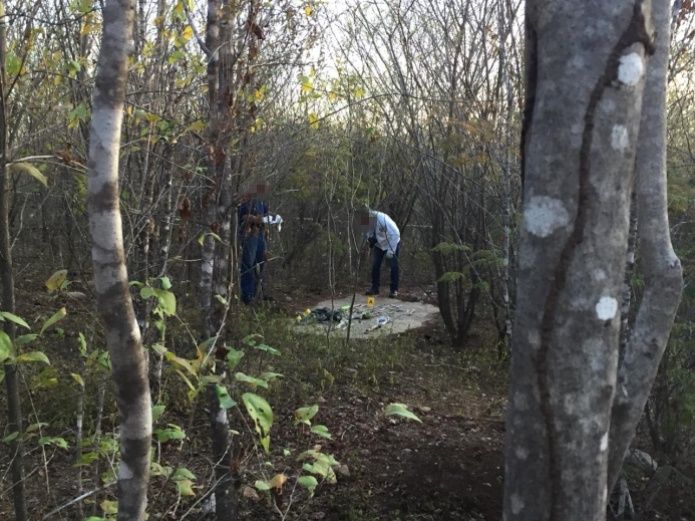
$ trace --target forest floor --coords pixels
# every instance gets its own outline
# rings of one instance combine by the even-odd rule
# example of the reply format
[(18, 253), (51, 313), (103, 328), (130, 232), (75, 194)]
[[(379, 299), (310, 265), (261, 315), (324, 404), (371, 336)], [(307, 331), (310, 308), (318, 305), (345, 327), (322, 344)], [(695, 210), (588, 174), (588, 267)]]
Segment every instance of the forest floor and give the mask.
[[(265, 393), (276, 417), (271, 434), (271, 454), (266, 457), (254, 442), (253, 428), (243, 428), (243, 414), (232, 415), (231, 426), (240, 430), (238, 447), (240, 520), (280, 519), (268, 493), (252, 492), (254, 481), (281, 471), (291, 477), (282, 494), (272, 496), (287, 520), (362, 521), (392, 521), (501, 520), (506, 362), (498, 359), (492, 334), (475, 330), (462, 350), (453, 349), (437, 320), (402, 334), (350, 341), (313, 334), (300, 334), (291, 325), (296, 314), (320, 299), (310, 295), (252, 309), (235, 318), (238, 338), (252, 331), (283, 353), (276, 359), (247, 356), (241, 369), (248, 373), (262, 367), (285, 375)], [(80, 494), (103, 485), (93, 480), (94, 466), (83, 468), (84, 486), (78, 489), (72, 428), (76, 386), (67, 384), (75, 367), (75, 335), (87, 313), (85, 306), (61, 323), (61, 329), (46, 339), (57, 383), (48, 384), (44, 371), (26, 373), (26, 390), (32, 388), (31, 409), (37, 413), (36, 419), (47, 423), (43, 435), (64, 436), (71, 449), (29, 449), (27, 491), (30, 519), (81, 520), (92, 512), (102, 517), (103, 500), (115, 499), (113, 485), (83, 501), (84, 515), (79, 516), (75, 505), (47, 515)], [(163, 424), (179, 424), (187, 433), (185, 441), (164, 443), (154, 456), (164, 465), (187, 468), (197, 476), (192, 497), (178, 497), (171, 483), (161, 476), (151, 479), (149, 519), (211, 520), (204, 496), (211, 484), (207, 409), (203, 400), (187, 401), (183, 384), (174, 372), (164, 373), (166, 412)], [(320, 483), (313, 498), (289, 485), (301, 467), (295, 456), (316, 445), (339, 461), (336, 484)], [(672, 519), (676, 521), (695, 519), (692, 499), (684, 486), (666, 487), (653, 502), (652, 512), (641, 520)], [(314, 421), (326, 425), (332, 437), (328, 440), (307, 437), (293, 422), (293, 412), (299, 407), (316, 403), (321, 408)], [(11, 519), (11, 497), (8, 491), (9, 454), (5, 449), (0, 457), (0, 519)], [(421, 419), (421, 423), (383, 414), (389, 403), (404, 403)], [(41, 296), (25, 301), (24, 315), (32, 317), (32, 308), (46, 310), (62, 303)], [(113, 403), (106, 405), (103, 430), (108, 433), (118, 423)], [(88, 387), (109, 378), (103, 374), (85, 380)], [(87, 416), (94, 413), (94, 393), (90, 393)], [(179, 346), (176, 353), (190, 357), (190, 347)], [(649, 491), (634, 495), (638, 504)], [(86, 433), (93, 427), (85, 420)], [(100, 468), (109, 467), (104, 457)]]

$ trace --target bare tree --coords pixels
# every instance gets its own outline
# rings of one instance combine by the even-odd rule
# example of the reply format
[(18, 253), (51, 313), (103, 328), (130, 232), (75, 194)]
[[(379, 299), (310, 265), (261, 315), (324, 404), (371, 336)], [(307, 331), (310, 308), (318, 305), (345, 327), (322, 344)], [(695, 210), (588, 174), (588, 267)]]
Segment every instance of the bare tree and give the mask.
[[(633, 436), (666, 343), (680, 297), (682, 282), (680, 262), (671, 248), (666, 209), (664, 105), (669, 34), (669, 4), (664, 0), (628, 2), (548, 2), (535, 0), (527, 2), (527, 105), (523, 147), (524, 202), (507, 428), (505, 514), (507, 520), (572, 520), (605, 519), (607, 494), (614, 483), (626, 449)], [(629, 231), (630, 202), (634, 184), (638, 216), (639, 246), (646, 288), (624, 358), (618, 367), (621, 298)]]
[(134, 10), (134, 0), (110, 0), (105, 3), (103, 14), (103, 33), (93, 100), (93, 111), (90, 130), (88, 204), (97, 306), (105, 326), (107, 344), (110, 354), (117, 401), (121, 417), (120, 430), (120, 451), (121, 457), (118, 476), (119, 520), (144, 520), (149, 472), (149, 458), (152, 428), (150, 394), (148, 383), (147, 365), (129, 291), (123, 244), (123, 236), (119, 200), (118, 172), (121, 128), (126, 85), (128, 55), (132, 45)]
[[(2, 310), (11, 312), (15, 312), (15, 292), (11, 251), (9, 208), (11, 181), (7, 165), (7, 91), (6, 59), (7, 55), (6, 36), (6, 20), (4, 2), (0, 0), (0, 275), (2, 302)], [(11, 470), (15, 516), (18, 521), (24, 521), (27, 517), (24, 489), (24, 457), (21, 439), (22, 427), (22, 418), (17, 367), (13, 364), (6, 364), (4, 369), (8, 399), (8, 420), (10, 432), (15, 432), (19, 434), (10, 444), (12, 455), (12, 466)], [(9, 321), (5, 323), (4, 328), (10, 339), (14, 342), (15, 328)]]

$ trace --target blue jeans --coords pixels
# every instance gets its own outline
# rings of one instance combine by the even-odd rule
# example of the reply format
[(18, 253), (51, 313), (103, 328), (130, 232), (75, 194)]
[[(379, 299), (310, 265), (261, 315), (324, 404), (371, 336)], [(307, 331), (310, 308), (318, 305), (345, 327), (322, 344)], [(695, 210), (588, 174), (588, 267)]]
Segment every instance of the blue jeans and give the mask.
[[(372, 290), (378, 293), (380, 285), (380, 273), (382, 262), (386, 254), (386, 251), (381, 249), (377, 246), (372, 247)], [(390, 263), (390, 291), (393, 292), (398, 291), (399, 285), (399, 264), (398, 259), (400, 251), (400, 242), (398, 243), (394, 257), (386, 261)]]
[(256, 296), (258, 275), (255, 271), (258, 264), (262, 270), (265, 255), (266, 243), (262, 232), (258, 232), (242, 238), (242, 251), (240, 269), (241, 300), (248, 305)]

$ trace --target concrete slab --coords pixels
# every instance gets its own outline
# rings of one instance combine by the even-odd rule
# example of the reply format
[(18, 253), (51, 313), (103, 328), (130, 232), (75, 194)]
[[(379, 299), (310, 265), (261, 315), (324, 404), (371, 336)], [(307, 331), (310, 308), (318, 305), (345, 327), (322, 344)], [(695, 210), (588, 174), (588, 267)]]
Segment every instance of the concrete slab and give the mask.
[(353, 296), (343, 297), (319, 302), (311, 309), (324, 308), (341, 311), (343, 317), (341, 321), (317, 322), (310, 318), (301, 320), (297, 326), (299, 332), (304, 331), (325, 334), (329, 331), (336, 336), (345, 337), (350, 326), (350, 338), (369, 338), (382, 335), (389, 335), (401, 333), (421, 327), (437, 319), (439, 315), (439, 310), (436, 306), (421, 302), (410, 302), (382, 297), (376, 297), (372, 306), (368, 306), (368, 297), (361, 295), (357, 295), (355, 301), (352, 312), (352, 322), (348, 321), (348, 311)]

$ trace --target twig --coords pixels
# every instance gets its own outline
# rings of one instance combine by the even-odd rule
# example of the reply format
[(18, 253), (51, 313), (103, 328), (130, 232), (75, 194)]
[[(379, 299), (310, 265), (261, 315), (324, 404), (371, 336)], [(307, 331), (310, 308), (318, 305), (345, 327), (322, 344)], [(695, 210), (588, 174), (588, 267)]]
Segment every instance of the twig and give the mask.
[(42, 521), (49, 519), (54, 515), (62, 511), (76, 503), (81, 501), (86, 498), (92, 495), (102, 491), (116, 484), (116, 482), (113, 482), (80, 495), (76, 497), (45, 515), (42, 519)]

